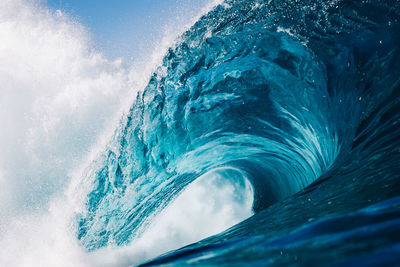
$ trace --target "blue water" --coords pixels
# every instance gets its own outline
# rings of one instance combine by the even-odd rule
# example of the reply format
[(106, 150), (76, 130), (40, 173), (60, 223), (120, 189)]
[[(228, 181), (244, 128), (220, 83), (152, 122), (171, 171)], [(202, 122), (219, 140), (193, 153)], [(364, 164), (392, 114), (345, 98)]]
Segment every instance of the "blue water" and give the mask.
[(225, 179), (234, 179), (238, 173), (251, 183), (254, 194), (253, 209), (254, 215), (221, 233), (168, 253), (144, 264), (195, 265), (351, 265), (395, 265), (400, 263), (400, 3), (394, 0), (368, 1), (280, 1), (230, 0), (223, 3), (197, 21), (168, 52), (143, 91), (139, 93), (127, 116), (123, 118), (107, 151), (97, 160), (92, 175), (94, 189), (87, 195), (86, 212), (77, 215), (78, 239), (89, 252), (109, 245), (124, 246), (142, 234), (153, 219), (167, 207), (185, 188), (202, 175), (216, 172)]

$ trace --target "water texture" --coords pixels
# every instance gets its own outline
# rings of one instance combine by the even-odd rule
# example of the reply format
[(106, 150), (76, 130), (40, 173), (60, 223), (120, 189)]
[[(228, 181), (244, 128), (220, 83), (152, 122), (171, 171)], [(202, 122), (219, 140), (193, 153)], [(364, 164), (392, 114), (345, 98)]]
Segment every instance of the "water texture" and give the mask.
[[(88, 169), (84, 179), (91, 183), (84, 210), (76, 215), (77, 239), (90, 252), (109, 246), (125, 246), (145, 236), (153, 220), (168, 210), (186, 192), (201, 187), (207, 192), (197, 200), (207, 202), (207, 197), (232, 195), (221, 200), (238, 206), (229, 213), (236, 225), (223, 232), (169, 253), (144, 264), (195, 265), (273, 265), (277, 264), (358, 265), (397, 265), (400, 259), (400, 47), (400, 2), (395, 0), (359, 1), (283, 1), (229, 0), (218, 5), (194, 24), (167, 53), (144, 90), (139, 93), (128, 113), (121, 121), (108, 148)], [(189, 231), (199, 227), (188, 219)], [(216, 214), (224, 204), (213, 203)]]

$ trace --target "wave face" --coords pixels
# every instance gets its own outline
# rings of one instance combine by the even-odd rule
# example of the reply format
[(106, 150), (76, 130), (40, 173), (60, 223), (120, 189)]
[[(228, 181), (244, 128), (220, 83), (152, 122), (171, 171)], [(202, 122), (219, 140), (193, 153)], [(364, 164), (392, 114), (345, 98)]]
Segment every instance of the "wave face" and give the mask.
[[(167, 54), (143, 91), (139, 93), (127, 116), (122, 121), (106, 151), (93, 165), (86, 176), (92, 183), (87, 198), (85, 211), (77, 215), (78, 239), (91, 252), (111, 245), (124, 246), (144, 236), (152, 221), (168, 209), (200, 179), (215, 179), (202, 187), (207, 192), (198, 200), (206, 203), (209, 196), (234, 192), (238, 193), (227, 200), (252, 208), (251, 213), (235, 216), (241, 220), (251, 217), (221, 233), (165, 255), (146, 264), (229, 264), (350, 263), (394, 263), (399, 260), (400, 212), (398, 196), (400, 192), (400, 126), (400, 3), (396, 1), (232, 1), (219, 5), (196, 23)], [(228, 180), (231, 190), (223, 190)], [(199, 225), (190, 225), (195, 230)]]

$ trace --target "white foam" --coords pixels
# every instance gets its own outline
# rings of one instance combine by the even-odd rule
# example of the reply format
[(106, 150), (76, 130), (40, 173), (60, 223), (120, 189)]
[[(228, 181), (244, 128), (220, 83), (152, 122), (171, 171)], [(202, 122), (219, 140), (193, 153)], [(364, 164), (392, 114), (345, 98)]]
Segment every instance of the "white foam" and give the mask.
[(118, 61), (110, 62), (99, 53), (92, 50), (84, 28), (69, 19), (59, 12), (52, 13), (35, 2), (12, 0), (1, 0), (0, 5), (0, 120), (1, 127), (0, 136), (0, 266), (93, 266), (86, 252), (78, 245), (73, 224), (73, 216), (75, 208), (62, 194), (69, 182), (72, 172), (85, 158), (101, 132), (116, 118), (122, 103), (131, 90), (127, 73)]
[(238, 170), (234, 169), (217, 169), (202, 176), (193, 182), (165, 209), (154, 219), (152, 223), (140, 237), (127, 246), (123, 247), (108, 248), (102, 249), (92, 254), (97, 261), (95, 266), (127, 266), (140, 263), (151, 258), (166, 252), (200, 240), (220, 232), (251, 216), (253, 213), (252, 209), (253, 199), (253, 190), (245, 175)]
[(1, 224), (16, 210), (20, 213), (28, 212), (32, 209), (45, 205), (54, 194), (59, 194), (68, 182), (70, 170), (83, 160), (98, 136), (116, 115), (124, 98), (129, 93), (126, 71), (121, 68), (119, 62), (108, 62), (102, 55), (91, 50), (87, 35), (82, 27), (62, 16), (55, 16), (45, 9), (16, 0), (10, 1), (5, 0), (0, 3), (0, 121), (2, 129), (0, 133), (0, 167), (4, 177), (0, 182), (1, 192), (5, 188), (13, 194), (0, 204), (2, 215), (0, 219)]

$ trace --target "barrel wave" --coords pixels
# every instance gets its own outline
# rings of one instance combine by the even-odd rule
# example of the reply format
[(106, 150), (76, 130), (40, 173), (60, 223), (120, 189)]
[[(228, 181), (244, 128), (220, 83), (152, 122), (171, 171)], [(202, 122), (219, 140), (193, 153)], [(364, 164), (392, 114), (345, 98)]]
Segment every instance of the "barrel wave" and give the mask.
[(85, 210), (77, 215), (77, 238), (89, 252), (109, 246), (124, 246), (144, 236), (152, 221), (165, 211), (197, 181), (218, 178), (214, 184), (221, 195), (225, 193), (222, 184), (233, 183), (238, 198), (251, 196), (251, 214), (240, 218), (250, 217), (223, 232), (150, 261), (144, 265), (163, 264), (177, 265), (256, 264), (394, 264), (399, 261), (400, 239), (400, 168), (400, 2), (387, 0), (375, 1), (285, 1), (227, 0), (202, 17), (170, 48), (144, 90), (139, 93), (128, 114), (124, 116), (106, 150), (88, 169), (84, 180), (91, 188), (85, 201)]

